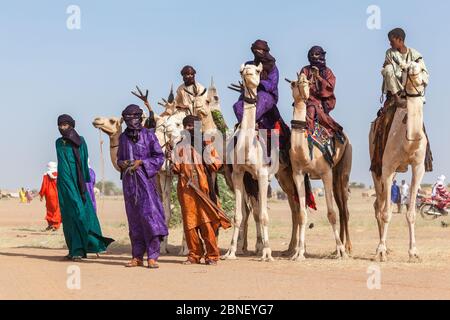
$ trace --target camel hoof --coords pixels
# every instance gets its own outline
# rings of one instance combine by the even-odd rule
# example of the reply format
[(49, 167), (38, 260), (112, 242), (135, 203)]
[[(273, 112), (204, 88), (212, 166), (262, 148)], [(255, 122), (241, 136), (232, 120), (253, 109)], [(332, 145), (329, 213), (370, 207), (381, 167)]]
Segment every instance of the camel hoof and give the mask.
[(260, 257), (260, 261), (265, 261), (269, 262), (274, 261), (274, 258), (272, 257), (271, 250), (270, 248), (265, 248), (261, 251), (263, 252), (261, 259)]
[(414, 255), (410, 255), (408, 262), (409, 263), (421, 263), (422, 261), (422, 259), (416, 254), (412, 254)]
[(299, 262), (307, 260), (306, 259), (305, 257), (304, 254), (300, 254), (298, 253), (291, 257), (291, 261)]
[(387, 257), (386, 252), (378, 252), (375, 257), (374, 261), (385, 262), (387, 262)]
[(234, 252), (228, 251), (226, 254), (221, 257), (221, 260), (237, 260), (236, 254)]
[(261, 257), (260, 260), (262, 262), (272, 262), (276, 260), (271, 256), (267, 257)]

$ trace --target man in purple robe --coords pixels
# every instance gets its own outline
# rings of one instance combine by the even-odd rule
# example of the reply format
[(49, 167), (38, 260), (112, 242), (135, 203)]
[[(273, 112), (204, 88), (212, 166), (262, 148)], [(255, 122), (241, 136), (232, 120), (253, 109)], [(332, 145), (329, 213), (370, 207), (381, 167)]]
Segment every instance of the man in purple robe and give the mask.
[(157, 260), (159, 256), (161, 239), (169, 234), (165, 221), (163, 207), (155, 185), (155, 177), (164, 162), (164, 155), (153, 131), (142, 126), (143, 111), (136, 105), (130, 105), (123, 111), (122, 116), (127, 127), (119, 138), (118, 165), (121, 169), (121, 174), (125, 204), (129, 227), (129, 232), (132, 248), (132, 260), (125, 266), (130, 267), (143, 266), (143, 256), (147, 253), (148, 268), (158, 268)]
[[(251, 50), (254, 55), (254, 60), (246, 62), (246, 64), (264, 65), (260, 77), (260, 84), (257, 90), (256, 122), (259, 129), (268, 129), (267, 143), (268, 153), (271, 149), (270, 143), (271, 141), (270, 130), (275, 129), (280, 136), (280, 143), (281, 161), (288, 161), (289, 153), (290, 130), (283, 120), (277, 107), (278, 97), (278, 92), (279, 72), (275, 63), (276, 59), (269, 53), (270, 49), (266, 41), (258, 40), (252, 44)], [(244, 100), (244, 93), (242, 92), (238, 100), (233, 107), (235, 114), (239, 123), (242, 121)]]
[(96, 203), (95, 192), (94, 190), (96, 182), (96, 176), (94, 171), (91, 167), (90, 164), (90, 160), (88, 159), (89, 172), (90, 178), (90, 182), (87, 182), (86, 184), (86, 188), (89, 194), (92, 201), (93, 206), (94, 208), (94, 210), (97, 214), (97, 208)]

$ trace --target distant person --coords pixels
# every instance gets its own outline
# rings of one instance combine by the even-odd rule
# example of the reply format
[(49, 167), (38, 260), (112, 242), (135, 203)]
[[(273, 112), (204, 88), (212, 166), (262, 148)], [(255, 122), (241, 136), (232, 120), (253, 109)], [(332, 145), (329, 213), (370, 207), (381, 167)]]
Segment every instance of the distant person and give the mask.
[(29, 189), (27, 189), (25, 193), (25, 197), (26, 197), (27, 204), (30, 204), (32, 202), (33, 198), (33, 192)]
[(406, 206), (407, 210), (409, 210), (409, 191), (410, 187), (409, 186), (404, 179), (403, 181), (402, 179), (401, 189), (400, 187), (401, 199), (401, 205), (399, 214), (400, 212), (401, 214), (401, 208), (404, 206)]
[(49, 162), (47, 166), (47, 172), (44, 174), (40, 191), (39, 193), (41, 203), (45, 197), (46, 204), (46, 208), (47, 212), (45, 218), (48, 224), (46, 231), (55, 231), (59, 229), (61, 224), (61, 216), (58, 199), (57, 182), (57, 162)]
[(396, 180), (394, 180), (392, 185), (391, 188), (391, 203), (397, 205), (397, 213), (401, 213), (401, 200), (400, 189), (398, 185)]
[(94, 187), (95, 189), (96, 180), (96, 176), (95, 172), (90, 165), (90, 160), (88, 159), (89, 174), (90, 178), (90, 182), (86, 182), (86, 186), (95, 211), (97, 214), (97, 206), (96, 201)]
[(20, 203), (27, 203), (26, 192), (24, 188), (22, 187), (19, 191), (19, 195)]
[(90, 182), (90, 178), (87, 161), (88, 157), (88, 150), (84, 138), (79, 135), (75, 129), (75, 122), (71, 116), (65, 114), (58, 117), (58, 126), (61, 136), (56, 142), (56, 148), (58, 160), (58, 172), (57, 187), (65, 239), (69, 252), (66, 258), (73, 261), (77, 261), (87, 257), (87, 253), (97, 253), (104, 252), (113, 239), (103, 237), (99, 222), (90, 198), (86, 191), (86, 182)]
[(442, 176), (439, 176), (436, 182), (433, 187), (432, 194), (433, 200), (437, 201), (437, 205), (436, 206), (440, 212), (440, 213), (445, 215), (449, 214), (449, 212), (446, 207), (449, 205), (450, 201), (450, 192), (448, 192), (446, 187), (445, 185), (445, 181), (446, 177), (444, 175), (440, 175)]

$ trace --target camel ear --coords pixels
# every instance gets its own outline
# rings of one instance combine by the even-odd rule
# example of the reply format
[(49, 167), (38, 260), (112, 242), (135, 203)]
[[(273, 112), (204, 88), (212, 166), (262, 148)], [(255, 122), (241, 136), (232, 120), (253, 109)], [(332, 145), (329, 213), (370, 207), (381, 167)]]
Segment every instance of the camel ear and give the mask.
[(123, 123), (124, 121), (122, 116), (119, 121), (119, 122), (120, 127)]
[(260, 72), (263, 70), (263, 64), (261, 63), (260, 62), (257, 68), (257, 71)]
[(245, 65), (243, 64), (241, 64), (240, 69), (240, 71), (241, 75), (243, 71), (245, 67)]

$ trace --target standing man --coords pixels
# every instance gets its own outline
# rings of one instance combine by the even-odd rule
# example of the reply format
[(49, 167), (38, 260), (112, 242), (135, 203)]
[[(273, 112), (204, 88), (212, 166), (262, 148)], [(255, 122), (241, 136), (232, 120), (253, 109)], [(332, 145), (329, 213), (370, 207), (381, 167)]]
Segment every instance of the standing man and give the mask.
[[(188, 144), (182, 143), (177, 144), (174, 151), (176, 156), (172, 169), (175, 174), (179, 175), (177, 190), (178, 197), (181, 207), (185, 235), (186, 241), (189, 251), (188, 257), (184, 264), (199, 264), (204, 256), (206, 265), (216, 265), (220, 255), (216, 235), (220, 226), (225, 229), (231, 226), (229, 220), (221, 211), (220, 204), (216, 194), (211, 176), (211, 172), (216, 172), (221, 168), (222, 164), (217, 152), (213, 147), (202, 142), (200, 144), (202, 150), (196, 150), (195, 145), (195, 139), (201, 140), (201, 130), (194, 131), (194, 123), (200, 124), (200, 118), (190, 115), (183, 120), (183, 124), (188, 142)], [(204, 159), (202, 155), (207, 147), (210, 152), (205, 152)], [(207, 248), (205, 253), (203, 247)]]
[(164, 237), (168, 235), (162, 203), (156, 189), (156, 182), (155, 177), (164, 162), (164, 154), (153, 131), (142, 126), (143, 116), (143, 111), (138, 105), (128, 105), (121, 114), (127, 127), (119, 137), (118, 165), (121, 169), (121, 175), (127, 216), (129, 227), (129, 232), (132, 248), (132, 258), (125, 267), (136, 267), (143, 266), (143, 256), (147, 253), (148, 268), (154, 269), (159, 267), (157, 263), (160, 252), (160, 243)]
[(402, 179), (401, 189), (400, 187), (401, 197), (401, 206), (399, 212), (400, 214), (401, 212), (401, 208), (404, 206), (406, 206), (407, 210), (409, 210), (409, 199), (410, 195), (409, 194), (409, 186), (404, 179), (403, 181)]
[(58, 162), (58, 176), (57, 183), (58, 195), (65, 239), (69, 252), (66, 258), (74, 261), (78, 261), (87, 257), (87, 253), (99, 253), (105, 251), (109, 244), (113, 242), (113, 239), (103, 237), (98, 219), (96, 215), (90, 198), (86, 191), (86, 182), (90, 181), (88, 166), (87, 162), (88, 156), (88, 151), (86, 143), (83, 137), (79, 135), (75, 129), (75, 122), (71, 116), (64, 114), (58, 117), (58, 128), (62, 136), (56, 140), (56, 147)]
[(310, 65), (303, 67), (300, 72), (301, 73), (305, 74), (310, 83), (310, 96), (307, 102), (307, 123), (309, 132), (314, 132), (316, 122), (324, 126), (328, 132), (329, 136), (332, 137), (336, 134), (341, 138), (343, 138), (343, 128), (328, 114), (335, 108), (336, 102), (336, 98), (334, 93), (336, 82), (336, 78), (331, 69), (326, 66), (326, 53), (321, 46), (313, 46), (308, 53), (308, 60)]
[(48, 225), (45, 231), (54, 231), (58, 230), (61, 224), (61, 215), (59, 206), (57, 186), (57, 163), (53, 162), (49, 162), (47, 166), (47, 171), (44, 175), (41, 187), (39, 194), (41, 203), (45, 197), (47, 211), (46, 216), (46, 220)]
[(401, 202), (400, 189), (398, 185), (396, 180), (394, 180), (392, 185), (391, 188), (391, 203), (397, 205), (397, 213), (401, 213)]

